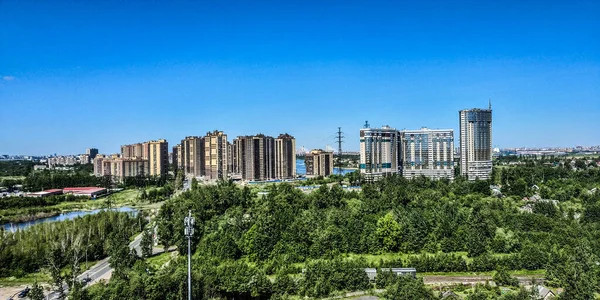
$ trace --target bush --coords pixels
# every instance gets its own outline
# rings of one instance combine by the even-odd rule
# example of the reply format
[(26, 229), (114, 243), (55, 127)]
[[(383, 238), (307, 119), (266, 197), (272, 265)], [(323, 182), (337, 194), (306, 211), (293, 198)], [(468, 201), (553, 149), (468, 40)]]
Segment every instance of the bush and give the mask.
[(517, 278), (511, 276), (505, 268), (498, 268), (494, 275), (493, 274), (493, 279), (496, 284), (500, 286), (515, 286), (515, 287), (519, 285), (519, 282)]

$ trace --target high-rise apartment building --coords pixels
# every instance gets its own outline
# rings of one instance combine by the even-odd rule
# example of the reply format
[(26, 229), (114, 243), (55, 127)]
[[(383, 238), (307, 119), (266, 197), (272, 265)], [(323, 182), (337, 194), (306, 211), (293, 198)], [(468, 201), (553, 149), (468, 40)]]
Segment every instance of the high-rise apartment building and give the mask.
[(87, 150), (86, 148), (86, 153), (89, 157), (91, 161), (92, 160), (96, 157), (97, 154), (98, 156), (98, 149), (96, 148), (89, 148)]
[(397, 174), (399, 170), (398, 157), (398, 150), (399, 146), (398, 139), (398, 131), (388, 126), (384, 126), (381, 128), (362, 128), (360, 131), (360, 173), (364, 175), (367, 179), (376, 179), (382, 176)]
[(228, 174), (231, 173), (233, 173), (233, 161), (234, 157), (233, 152), (233, 144), (229, 142), (227, 144), (227, 166)]
[(166, 140), (162, 139), (160, 140), (152, 141), (127, 145), (121, 145), (121, 154), (114, 154), (109, 156), (98, 154), (93, 161), (94, 165), (94, 174), (97, 176), (103, 176), (110, 175), (117, 181), (122, 181), (124, 177), (143, 176), (164, 176), (168, 174), (169, 161), (168, 144)]
[(175, 168), (173, 169), (177, 169), (178, 163), (178, 147), (180, 147), (179, 143), (178, 145), (172, 147), (172, 151), (170, 154), (170, 164)]
[(182, 169), (184, 170), (184, 174), (195, 177), (200, 176), (204, 176), (205, 155), (205, 151), (204, 147), (205, 145), (203, 137), (193, 136), (189, 136), (181, 141), (181, 153)]
[(294, 137), (286, 133), (287, 134), (280, 134), (275, 140), (275, 178), (282, 179), (291, 179), (295, 177), (296, 173), (296, 151), (295, 145), (296, 145)]
[(184, 162), (183, 157), (184, 159), (183, 152), (183, 148), (182, 144), (178, 144), (176, 147), (176, 159), (177, 157), (176, 163), (175, 165), (177, 169), (182, 170), (184, 167)]
[(149, 174), (149, 161), (141, 158), (131, 157), (125, 158), (121, 157), (117, 154), (110, 155), (110, 156), (98, 154), (93, 161), (94, 165), (94, 176), (111, 176), (114, 181), (122, 182), (125, 177), (146, 176)]
[(204, 138), (205, 162), (205, 175), (207, 179), (226, 179), (228, 168), (227, 164), (228, 160), (228, 148), (227, 135), (220, 131), (208, 132)]
[(275, 179), (275, 155), (274, 138), (260, 134), (253, 136), (240, 136), (234, 140), (233, 147), (233, 171), (241, 175), (242, 179), (260, 181)]
[(446, 178), (452, 180), (454, 177), (453, 154), (454, 136), (452, 128), (443, 130), (423, 128), (419, 130), (402, 130), (399, 135), (401, 148), (400, 153), (400, 163), (402, 171), (402, 175), (406, 178), (412, 178), (421, 176), (425, 176), (434, 179)]
[(149, 157), (149, 152), (148, 144), (146, 143), (135, 143), (137, 144), (123, 145), (121, 147), (121, 157), (124, 158), (133, 158), (148, 159)]
[(93, 161), (94, 169), (94, 175), (97, 176), (101, 176), (108, 175), (104, 173), (103, 164), (103, 160), (108, 156), (101, 154), (97, 154), (95, 158), (91, 161)]
[(490, 105), (489, 109), (469, 109), (459, 111), (460, 129), (460, 174), (471, 180), (479, 179), (486, 180), (490, 178), (492, 171), (492, 111)]
[(172, 164), (174, 168), (178, 170), (182, 170), (183, 168), (183, 148), (182, 144), (178, 144), (175, 146), (173, 146), (172, 151)]
[(169, 167), (168, 169), (169, 164), (168, 159), (168, 142), (163, 139), (159, 139), (161, 140), (152, 141), (142, 144), (147, 145), (148, 151), (149, 175), (152, 176), (167, 176)]
[(334, 157), (332, 151), (325, 151), (321, 149), (314, 149), (305, 155), (306, 176), (321, 176), (325, 177), (333, 174), (334, 162)]

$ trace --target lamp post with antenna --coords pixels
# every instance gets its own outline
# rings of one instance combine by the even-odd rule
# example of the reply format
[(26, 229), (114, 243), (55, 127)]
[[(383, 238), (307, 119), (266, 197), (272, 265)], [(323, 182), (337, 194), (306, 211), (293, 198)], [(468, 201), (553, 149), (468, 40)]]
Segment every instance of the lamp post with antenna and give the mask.
[(188, 299), (190, 300), (192, 299), (191, 276), (191, 239), (193, 235), (194, 231), (194, 225), (195, 219), (193, 218), (191, 214), (191, 210), (189, 210), (189, 213), (188, 217), (185, 217), (184, 220), (185, 229), (184, 232), (185, 235), (188, 240)]

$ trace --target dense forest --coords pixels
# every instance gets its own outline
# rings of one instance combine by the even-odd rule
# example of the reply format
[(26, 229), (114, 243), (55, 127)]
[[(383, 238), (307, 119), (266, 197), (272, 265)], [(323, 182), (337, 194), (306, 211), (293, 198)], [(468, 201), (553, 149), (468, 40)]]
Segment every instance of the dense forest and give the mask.
[[(338, 291), (364, 290), (371, 287), (386, 288), (388, 299), (429, 299), (436, 295), (418, 279), (392, 277), (385, 281), (383, 276), (374, 283), (369, 282), (362, 267), (414, 267), (420, 272), (496, 271), (498, 282), (514, 286), (514, 281), (506, 272), (510, 270), (545, 270), (546, 284), (564, 288), (563, 297), (567, 299), (590, 299), (599, 291), (600, 221), (600, 193), (591, 191), (600, 185), (600, 170), (596, 168), (573, 168), (567, 164), (558, 167), (535, 164), (494, 170), (495, 181), (466, 181), (459, 177), (453, 183), (445, 180), (433, 181), (423, 178), (408, 180), (398, 176), (389, 177), (372, 184), (362, 184), (362, 192), (346, 192), (337, 184), (324, 185), (308, 195), (288, 184), (270, 185), (265, 196), (258, 197), (247, 187), (241, 188), (227, 181), (211, 186), (193, 185), (193, 189), (169, 200), (164, 204), (157, 219), (160, 242), (166, 246), (176, 245), (181, 253), (187, 253), (182, 220), (190, 209), (196, 218), (196, 234), (193, 239), (193, 299), (226, 298), (231, 299), (308, 297), (324, 297)], [(147, 299), (182, 299), (186, 296), (185, 259), (181, 258), (160, 269), (142, 272), (148, 268), (143, 261), (138, 262), (108, 284), (96, 286), (90, 290), (90, 297), (98, 299), (125, 298), (135, 295)], [(525, 291), (501, 296), (497, 287), (481, 285), (469, 299), (528, 299)], [(503, 195), (492, 196), (490, 184), (500, 184)], [(392, 260), (384, 259), (389, 253), (396, 254)], [(539, 193), (535, 200), (522, 199)], [(364, 259), (367, 254), (381, 259)]]
[(0, 176), (26, 176), (30, 174), (33, 170), (34, 162), (26, 160), (14, 160), (9, 161), (0, 161)]
[(104, 211), (97, 214), (85, 216), (74, 220), (59, 222), (37, 224), (27, 229), (14, 232), (0, 231), (0, 273), (3, 277), (10, 276), (18, 276), (48, 268), (51, 261), (53, 267), (61, 269), (77, 261), (80, 263), (84, 261), (84, 254), (91, 260), (96, 260), (108, 256), (114, 244), (124, 242), (126, 247), (130, 238), (136, 233), (141, 231), (147, 222), (140, 213), (136, 217), (126, 213), (110, 211)]

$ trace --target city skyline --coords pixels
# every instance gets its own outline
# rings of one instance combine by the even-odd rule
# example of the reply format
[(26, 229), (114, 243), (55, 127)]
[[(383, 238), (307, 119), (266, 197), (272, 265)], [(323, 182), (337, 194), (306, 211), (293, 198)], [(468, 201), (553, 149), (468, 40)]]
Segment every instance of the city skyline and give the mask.
[(486, 106), (490, 98), (494, 109), (494, 148), (600, 145), (600, 136), (595, 132), (600, 126), (600, 76), (599, 1), (581, 1), (574, 3), (540, 1), (488, 3), (474, 1), (401, 3), (289, 2), (273, 5), (249, 2), (192, 3), (100, 2), (38, 2), (4, 1), (0, 4), (0, 41), (0, 103), (3, 111), (0, 126), (0, 154), (18, 155), (77, 154), (92, 146), (104, 153), (116, 153), (121, 145), (137, 141), (163, 138), (172, 143), (217, 128), (232, 137), (261, 133), (273, 136), (285, 131), (296, 137), (296, 146), (308, 149), (334, 147), (337, 126), (346, 134), (344, 150), (359, 151), (359, 129), (367, 119), (374, 127), (389, 125), (398, 129), (445, 128), (460, 132), (456, 116), (460, 110)]

